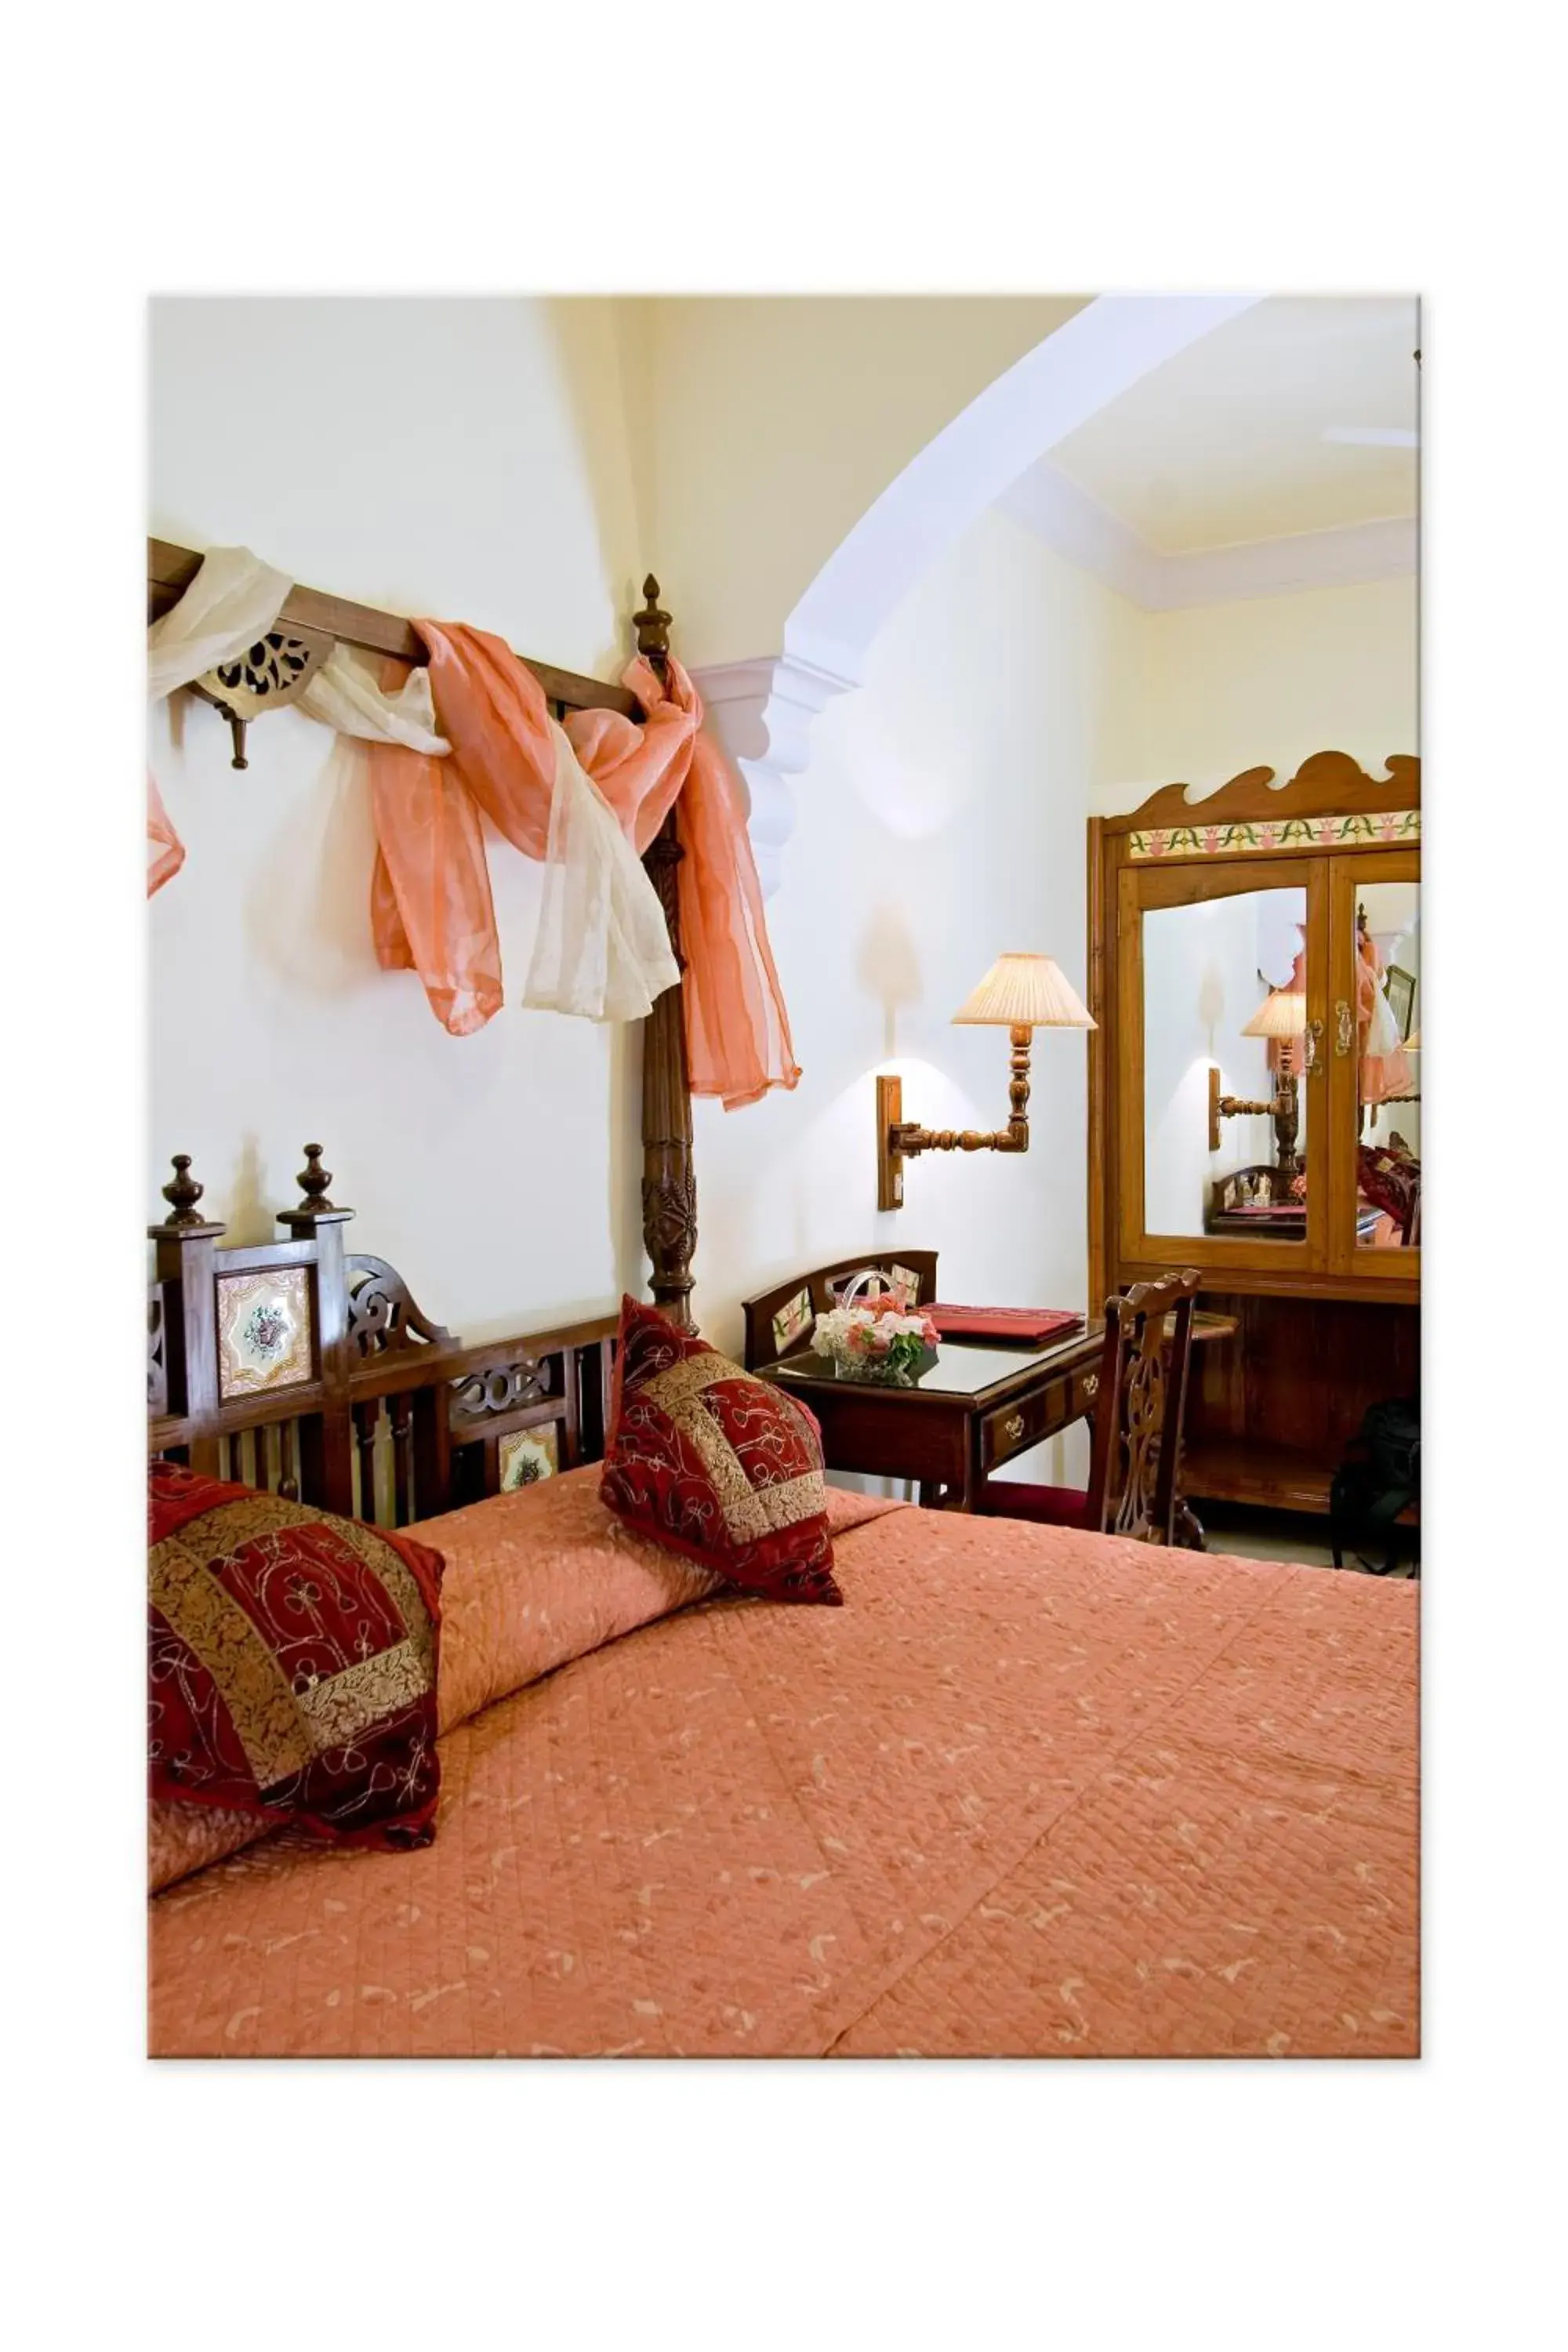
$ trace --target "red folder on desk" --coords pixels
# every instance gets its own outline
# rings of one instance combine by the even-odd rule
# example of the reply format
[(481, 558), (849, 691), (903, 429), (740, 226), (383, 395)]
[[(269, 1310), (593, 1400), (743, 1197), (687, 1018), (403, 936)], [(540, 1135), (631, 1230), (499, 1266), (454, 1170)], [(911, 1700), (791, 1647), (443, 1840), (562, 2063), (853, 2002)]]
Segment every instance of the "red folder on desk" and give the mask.
[(926, 1309), (942, 1338), (955, 1339), (972, 1339), (1004, 1340), (1025, 1347), (1042, 1346), (1047, 1341), (1084, 1328), (1084, 1316), (1069, 1310), (973, 1307), (934, 1303)]

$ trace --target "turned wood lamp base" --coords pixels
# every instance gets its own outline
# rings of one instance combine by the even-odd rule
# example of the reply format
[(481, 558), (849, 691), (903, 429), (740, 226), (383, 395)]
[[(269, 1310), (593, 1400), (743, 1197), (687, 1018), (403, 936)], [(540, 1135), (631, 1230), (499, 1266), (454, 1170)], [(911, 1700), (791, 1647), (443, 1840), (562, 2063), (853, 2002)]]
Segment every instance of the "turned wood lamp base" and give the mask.
[(884, 1212), (902, 1208), (904, 1159), (929, 1150), (994, 1151), (1020, 1155), (1028, 1150), (1027, 1108), (1032, 1034), (1036, 1027), (1093, 1029), (1095, 1024), (1052, 958), (1038, 953), (1009, 953), (1000, 957), (952, 1018), (955, 1024), (1007, 1027), (1011, 1042), (1010, 1110), (1006, 1127), (996, 1130), (931, 1130), (903, 1119), (901, 1081), (896, 1075), (877, 1077), (878, 1207)]
[(1269, 1100), (1248, 1100), (1224, 1094), (1221, 1090), (1221, 1072), (1211, 1063), (1208, 1073), (1208, 1150), (1213, 1154), (1221, 1148), (1223, 1119), (1238, 1116), (1270, 1116), (1274, 1120), (1276, 1139), (1276, 1166), (1279, 1173), (1291, 1178), (1302, 1171), (1296, 1148), (1300, 1119), (1298, 1082), (1294, 1076), (1281, 1076), (1279, 1093)]
[(997, 1130), (931, 1130), (903, 1119), (901, 1081), (898, 1076), (879, 1076), (876, 1081), (879, 1181), (878, 1210), (902, 1208), (904, 1159), (929, 1150), (990, 1150), (1017, 1154), (1028, 1150), (1027, 1103), (1028, 1099), (1031, 1029), (1015, 1025), (1011, 1029), (1010, 1115), (1006, 1127)]

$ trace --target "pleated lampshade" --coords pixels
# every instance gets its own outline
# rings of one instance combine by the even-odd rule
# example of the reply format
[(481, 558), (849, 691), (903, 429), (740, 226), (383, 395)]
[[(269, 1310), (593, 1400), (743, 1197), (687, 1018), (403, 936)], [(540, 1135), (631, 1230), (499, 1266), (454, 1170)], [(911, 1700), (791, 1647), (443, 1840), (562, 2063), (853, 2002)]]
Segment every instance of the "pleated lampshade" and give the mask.
[(1304, 1035), (1306, 1028), (1306, 998), (1304, 992), (1278, 988), (1272, 990), (1258, 1011), (1244, 1026), (1241, 1034), (1254, 1037), (1285, 1039)]
[(1058, 1026), (1094, 1030), (1097, 1025), (1052, 957), (1034, 953), (1013, 953), (1002, 955), (952, 1017), (954, 1024), (1024, 1027)]

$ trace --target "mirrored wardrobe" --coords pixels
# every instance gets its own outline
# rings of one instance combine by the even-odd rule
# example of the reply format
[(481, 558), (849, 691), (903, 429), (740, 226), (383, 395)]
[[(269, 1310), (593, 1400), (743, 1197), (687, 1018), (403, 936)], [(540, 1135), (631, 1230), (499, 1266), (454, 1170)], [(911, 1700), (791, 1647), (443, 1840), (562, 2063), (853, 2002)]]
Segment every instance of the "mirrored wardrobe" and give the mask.
[(1396, 756), (1378, 780), (1333, 751), (1317, 754), (1283, 787), (1258, 769), (1190, 805), (1181, 785), (1167, 787), (1131, 814), (1089, 823), (1090, 991), (1090, 1284), (1092, 1299), (1183, 1265), (1205, 1274), (1201, 1306), (1236, 1319), (1234, 1338), (1199, 1351), (1189, 1412), (1184, 1487), (1193, 1496), (1325, 1510), (1331, 1476), (1368, 1404), (1417, 1390), (1422, 1169), (1419, 761)]

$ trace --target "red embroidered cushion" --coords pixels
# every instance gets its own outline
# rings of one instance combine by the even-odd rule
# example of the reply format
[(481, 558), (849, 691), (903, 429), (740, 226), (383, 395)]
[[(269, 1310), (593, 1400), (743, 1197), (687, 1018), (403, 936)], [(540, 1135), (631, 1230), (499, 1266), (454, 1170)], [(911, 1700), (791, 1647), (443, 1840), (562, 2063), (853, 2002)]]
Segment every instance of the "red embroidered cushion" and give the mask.
[(275, 1823), (293, 1822), (333, 1841), (401, 1849), (430, 1843), (437, 1801), (436, 1693), (442, 1556), (408, 1538), (157, 1461), (149, 1464), (149, 1753), (153, 1796), (234, 1809)]
[(661, 1315), (627, 1297), (623, 1302), (601, 1500), (626, 1524), (649, 1538), (703, 1563), (743, 1589), (777, 1601), (839, 1604), (843, 1597), (834, 1580), (819, 1427), (804, 1404), (740, 1369), (694, 1335), (679, 1330)]
[(1412, 1214), (1419, 1185), (1420, 1164), (1406, 1152), (1357, 1145), (1358, 1188), (1364, 1198), (1403, 1226)]

